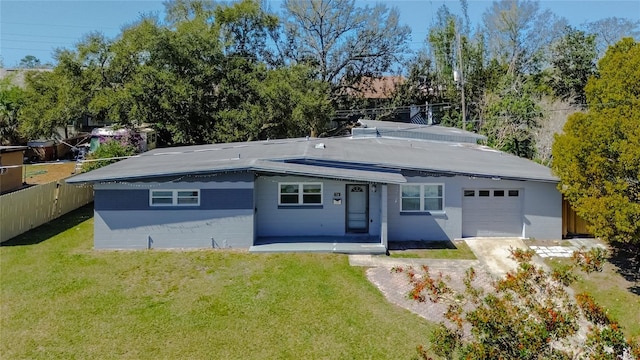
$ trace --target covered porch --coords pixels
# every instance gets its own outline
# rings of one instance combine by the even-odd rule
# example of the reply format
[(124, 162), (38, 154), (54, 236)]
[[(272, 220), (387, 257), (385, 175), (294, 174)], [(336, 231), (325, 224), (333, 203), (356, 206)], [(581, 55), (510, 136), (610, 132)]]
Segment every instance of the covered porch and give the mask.
[(253, 245), (248, 251), (257, 253), (274, 252), (328, 252), (350, 254), (386, 254), (387, 250), (380, 236), (375, 236), (363, 235), (361, 236), (293, 236), (271, 237), (258, 237)]

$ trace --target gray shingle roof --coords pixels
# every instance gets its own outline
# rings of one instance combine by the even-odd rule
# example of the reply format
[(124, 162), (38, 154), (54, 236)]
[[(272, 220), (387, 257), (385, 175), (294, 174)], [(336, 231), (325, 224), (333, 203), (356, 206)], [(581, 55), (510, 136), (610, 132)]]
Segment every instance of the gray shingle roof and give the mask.
[(96, 170), (69, 178), (68, 183), (121, 181), (192, 174), (202, 174), (231, 171), (252, 171), (365, 181), (400, 183), (406, 181), (401, 174), (401, 170), (412, 170), (484, 177), (552, 182), (558, 182), (548, 168), (528, 160), (475, 144), (390, 138), (359, 138), (344, 137), (340, 138), (304, 139), (291, 139), (208, 145), (156, 149)]

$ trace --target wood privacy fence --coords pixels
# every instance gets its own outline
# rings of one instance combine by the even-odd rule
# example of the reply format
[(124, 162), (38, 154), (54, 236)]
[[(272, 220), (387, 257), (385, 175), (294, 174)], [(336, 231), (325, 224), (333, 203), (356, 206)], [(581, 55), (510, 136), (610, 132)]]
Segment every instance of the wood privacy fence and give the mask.
[(43, 224), (93, 201), (93, 187), (89, 185), (78, 186), (66, 184), (63, 179), (49, 183), (31, 187), (11, 193), (0, 196), (0, 243)]

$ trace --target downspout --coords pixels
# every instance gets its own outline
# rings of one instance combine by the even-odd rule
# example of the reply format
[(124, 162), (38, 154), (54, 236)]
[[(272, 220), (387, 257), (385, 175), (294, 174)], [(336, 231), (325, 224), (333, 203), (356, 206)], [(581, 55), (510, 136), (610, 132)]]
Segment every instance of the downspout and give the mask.
[(388, 252), (387, 221), (387, 199), (387, 190), (388, 184), (381, 184), (381, 189), (380, 193), (381, 199), (381, 219), (380, 223), (381, 229), (380, 228), (381, 243), (385, 248)]

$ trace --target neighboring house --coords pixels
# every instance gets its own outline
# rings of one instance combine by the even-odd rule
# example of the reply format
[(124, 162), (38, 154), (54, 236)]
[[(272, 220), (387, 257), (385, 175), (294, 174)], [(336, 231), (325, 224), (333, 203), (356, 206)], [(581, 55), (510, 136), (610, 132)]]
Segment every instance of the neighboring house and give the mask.
[(475, 144), (482, 136), (457, 129), (432, 126), (366, 121), (348, 137), (312, 139), (291, 139), (193, 146), (159, 149), (68, 179), (69, 184), (93, 183), (95, 191), (95, 249), (189, 248), (222, 247), (247, 248), (253, 251), (326, 251), (368, 253), (385, 253), (388, 241), (448, 240), (466, 237), (534, 237), (540, 239), (560, 239), (562, 230), (561, 196), (556, 188), (558, 181), (547, 168), (531, 161)]
[(357, 89), (351, 89), (348, 91), (349, 95), (361, 97), (367, 99), (375, 99), (386, 100), (391, 98), (397, 87), (405, 82), (405, 79), (401, 76), (382, 76), (380, 77), (364, 77), (359, 84), (354, 87)]
[(24, 151), (28, 148), (25, 146), (0, 146), (0, 194), (18, 189), (23, 186), (23, 178), (22, 174), (23, 168), (23, 161)]
[[(432, 107), (427, 104), (415, 104), (396, 112), (390, 110), (391, 100), (398, 87), (404, 84), (407, 80), (401, 76), (387, 76), (377, 77), (363, 77), (360, 82), (353, 87), (346, 90), (346, 94), (350, 96), (365, 99), (364, 108), (356, 111), (362, 115), (375, 120), (385, 119), (394, 121), (424, 125), (430, 125), (434, 123)], [(353, 111), (340, 111), (340, 112), (349, 114)], [(424, 93), (429, 90), (423, 89)]]

